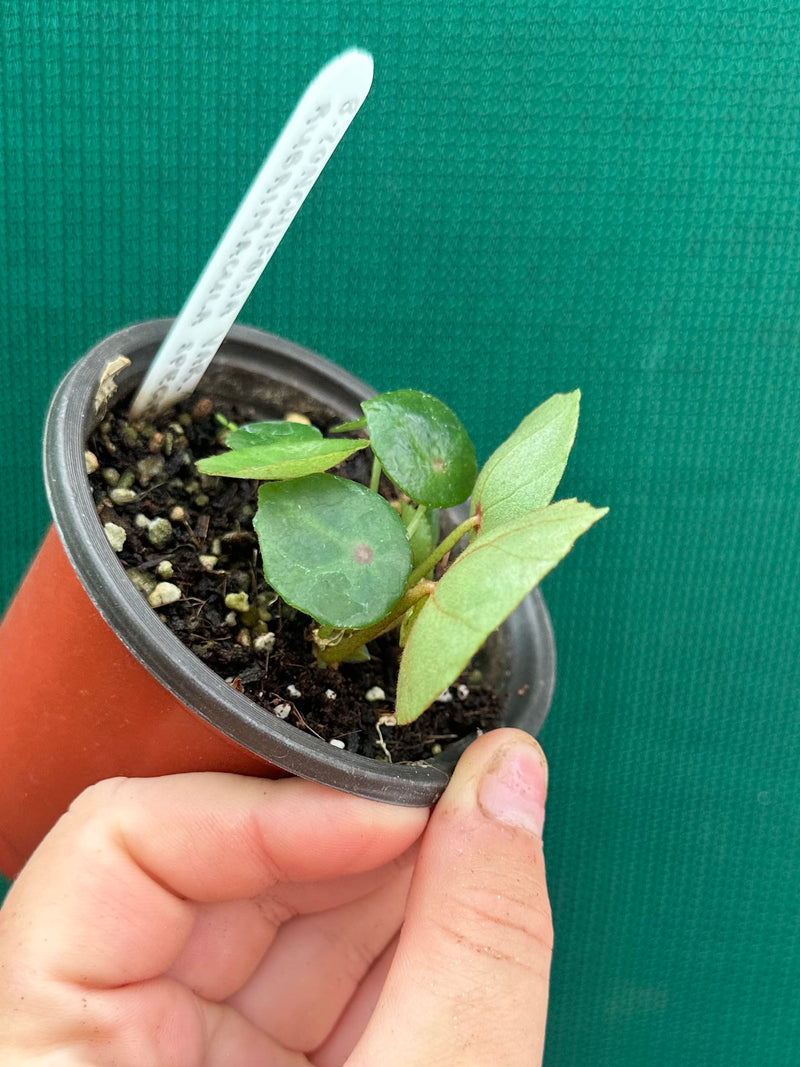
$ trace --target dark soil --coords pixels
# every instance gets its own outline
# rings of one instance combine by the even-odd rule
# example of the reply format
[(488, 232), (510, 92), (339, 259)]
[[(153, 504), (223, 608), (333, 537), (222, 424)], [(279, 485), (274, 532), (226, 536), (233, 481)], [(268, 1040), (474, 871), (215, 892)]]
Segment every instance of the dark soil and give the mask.
[[(399, 653), (396, 631), (370, 644), (371, 660), (327, 669), (315, 665), (306, 635), (313, 620), (283, 603), (264, 581), (252, 526), (258, 484), (253, 481), (207, 477), (196, 472), (194, 460), (224, 450), (214, 403), (197, 395), (148, 425), (129, 425), (122, 414), (109, 413), (87, 443), (99, 466), (88, 475), (101, 523), (121, 527), (126, 536), (118, 558), (144, 596), (152, 595), (158, 582), (177, 587), (181, 598), (155, 608), (160, 619), (211, 669), (266, 710), (353, 752), (398, 763), (434, 758), (442, 748), (475, 732), (499, 725), (503, 697), (481, 684), (480, 671), (471, 669), (415, 723), (400, 728), (379, 721), (392, 713)], [(368, 483), (370, 460), (361, 452), (348, 461), (345, 473)], [(221, 413), (239, 425), (256, 417), (254, 412), (225, 405)], [(248, 602), (230, 601), (230, 594), (245, 593)]]

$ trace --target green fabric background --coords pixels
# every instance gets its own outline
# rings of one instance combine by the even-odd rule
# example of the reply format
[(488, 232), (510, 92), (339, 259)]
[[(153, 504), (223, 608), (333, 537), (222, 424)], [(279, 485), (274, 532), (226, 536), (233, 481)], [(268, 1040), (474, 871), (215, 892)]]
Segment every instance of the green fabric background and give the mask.
[(411, 384), (438, 393), (462, 414), (483, 457), (533, 404), (556, 390), (583, 388), (583, 421), (562, 491), (613, 508), (544, 586), (559, 641), (559, 683), (542, 739), (552, 764), (546, 847), (557, 931), (547, 1067), (795, 1066), (800, 1060), (800, 692), (798, 547), (800, 308), (800, 14), (798, 4), (739, 5), (730, 0), (684, 4), (548, 0), (350, 0), (95, 2), (85, 0), (0, 1), (0, 600), (9, 599), (48, 521), (39, 474), (38, 439), (48, 396), (65, 369), (98, 338), (133, 320), (175, 313), (304, 85), (327, 59), (354, 43), (373, 51), (377, 71), (372, 94), (250, 299), (242, 319), (310, 345), (382, 388)]

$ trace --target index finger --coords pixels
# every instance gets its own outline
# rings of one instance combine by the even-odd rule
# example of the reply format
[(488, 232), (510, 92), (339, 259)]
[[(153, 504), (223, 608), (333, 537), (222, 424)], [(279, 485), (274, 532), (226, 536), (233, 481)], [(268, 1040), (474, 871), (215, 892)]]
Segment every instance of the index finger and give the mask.
[(78, 798), (38, 848), (16, 882), (0, 915), (0, 941), (13, 939), (15, 957), (24, 961), (27, 972), (102, 988), (149, 979), (164, 972), (178, 955), (192, 928), (196, 902), (221, 902), (260, 895), (278, 883), (328, 879), (377, 867), (405, 851), (421, 833), (429, 813), (424, 809), (400, 808), (358, 798), (298, 779), (274, 781), (207, 772), (152, 779), (115, 779), (93, 786)]

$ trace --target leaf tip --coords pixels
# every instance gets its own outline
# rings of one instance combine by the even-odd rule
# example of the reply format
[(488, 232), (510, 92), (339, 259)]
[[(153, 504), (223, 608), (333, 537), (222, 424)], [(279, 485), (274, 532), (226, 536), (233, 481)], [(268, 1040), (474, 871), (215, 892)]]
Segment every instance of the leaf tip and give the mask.
[(398, 726), (405, 726), (418, 719), (425, 709), (423, 708), (416, 710), (414, 706), (407, 703), (398, 692), (394, 713), (395, 718)]

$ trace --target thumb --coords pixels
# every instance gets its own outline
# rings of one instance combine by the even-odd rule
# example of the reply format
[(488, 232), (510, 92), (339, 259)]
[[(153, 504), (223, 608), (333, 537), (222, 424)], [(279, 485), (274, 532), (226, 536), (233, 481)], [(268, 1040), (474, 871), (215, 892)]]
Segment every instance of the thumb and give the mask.
[(541, 839), (547, 778), (546, 761), (537, 743), (517, 730), (497, 730), (478, 739), (464, 754), (424, 834), (397, 951), (372, 1018), (348, 1065), (380, 1064), (384, 1067), (436, 1064), (482, 1065), (499, 1063), (506, 1067), (539, 1064), (543, 1053), (552, 934)]

